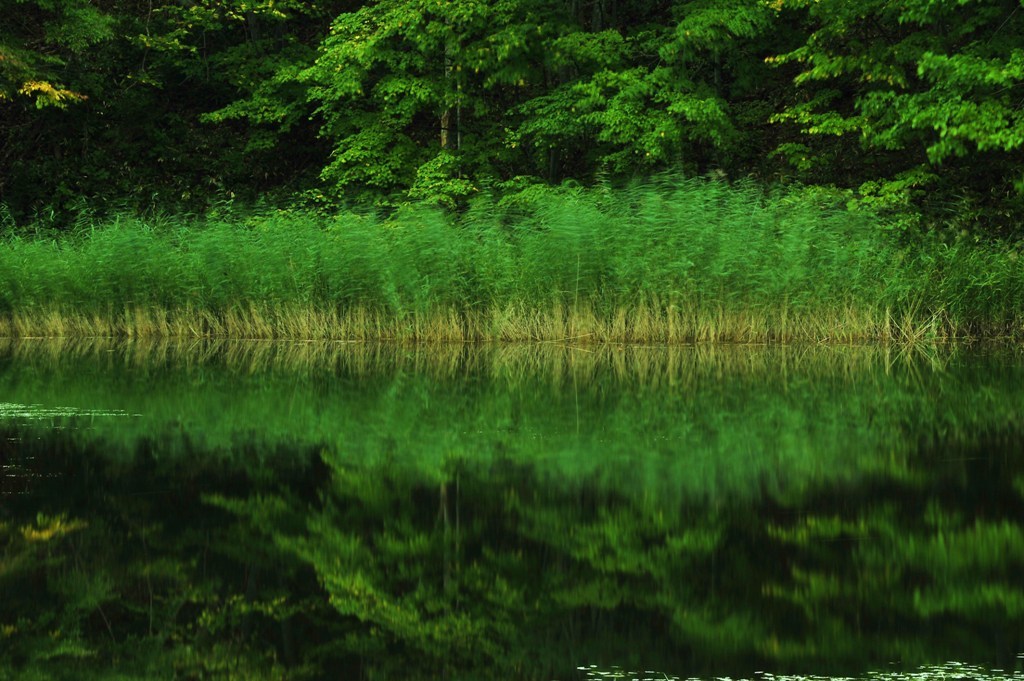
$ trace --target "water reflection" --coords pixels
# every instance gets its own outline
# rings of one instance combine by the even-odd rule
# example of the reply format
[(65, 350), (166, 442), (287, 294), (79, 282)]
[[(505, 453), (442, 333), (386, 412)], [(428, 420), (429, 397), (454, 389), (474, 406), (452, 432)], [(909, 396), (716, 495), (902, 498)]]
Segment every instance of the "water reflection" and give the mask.
[(0, 392), (4, 402), (91, 412), (62, 412), (57, 423), (0, 417), (0, 463), (26, 473), (0, 513), (0, 668), (58, 674), (74, 658), (100, 674), (144, 665), (159, 676), (233, 675), (249, 678), (585, 678), (578, 665), (661, 670), (675, 676), (800, 672), (838, 674), (959, 659), (1013, 668), (1024, 645), (1024, 512), (1024, 362), (1017, 352), (1001, 348), (765, 347), (579, 349), (555, 346), (401, 348), (342, 344), (53, 345), (15, 344), (0, 351)]

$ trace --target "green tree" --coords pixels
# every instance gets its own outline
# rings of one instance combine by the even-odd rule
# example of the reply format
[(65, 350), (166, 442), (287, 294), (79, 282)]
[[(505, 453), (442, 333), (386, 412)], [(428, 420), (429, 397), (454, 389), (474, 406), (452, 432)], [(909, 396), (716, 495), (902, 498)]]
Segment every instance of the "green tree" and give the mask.
[(325, 161), (326, 153), (310, 120), (305, 87), (293, 76), (313, 61), (316, 45), (326, 33), (329, 19), (347, 3), (202, 1), (197, 3), (159, 2), (24, 2), (1, 0), (0, 9), (6, 18), (0, 30), (0, 119), (4, 153), (0, 154), (0, 199), (18, 217), (51, 212), (60, 220), (86, 207), (94, 210), (128, 201), (130, 207), (145, 209), (154, 205), (194, 209), (236, 194), (249, 199), (285, 186), (290, 193), (303, 189)]
[[(652, 5), (618, 3), (618, 25), (602, 30), (603, 24), (594, 21), (587, 31), (583, 25), (551, 42), (549, 49), (554, 83), (519, 107), (523, 118), (511, 139), (542, 149), (561, 149), (589, 159), (593, 164), (613, 174), (629, 174), (673, 166), (695, 173), (715, 167), (738, 171), (757, 154), (758, 137), (768, 113), (762, 102), (766, 82), (771, 80), (758, 45), (773, 27), (773, 14), (760, 4), (737, 1), (694, 0)], [(585, 174), (590, 168), (575, 168)]]
[(969, 3), (952, 0), (922, 0), (894, 3), (883, 0), (776, 0), (770, 4), (786, 22), (804, 22), (807, 27), (804, 45), (771, 58), (774, 63), (796, 67), (795, 86), (785, 107), (773, 120), (798, 126), (804, 138), (779, 149), (799, 168), (820, 173), (844, 185), (859, 187), (867, 202), (903, 210), (922, 204), (933, 218), (948, 220), (958, 215), (970, 222), (1004, 225), (1021, 208), (1024, 178), (1019, 168), (1024, 157), (1024, 123), (1018, 87), (1024, 80), (1024, 14), (1017, 0), (981, 0)]
[(503, 0), (499, 2), (432, 3), (421, 0), (386, 0), (338, 16), (314, 66), (304, 74), (324, 122), (321, 133), (333, 142), (334, 156), (322, 176), (341, 191), (386, 192), (409, 189), (412, 197), (463, 197), (477, 187), (464, 178), (505, 180), (521, 174), (556, 181), (566, 177), (589, 179), (599, 170), (621, 177), (672, 166), (700, 172), (714, 166), (741, 167), (737, 159), (757, 157), (754, 130), (761, 131), (769, 113), (760, 102), (771, 74), (755, 41), (771, 30), (775, 15), (760, 4), (695, 0), (675, 4), (601, 1), (586, 5), (548, 0)]
[(156, 55), (158, 65), (152, 70), (161, 90), (172, 86), (173, 79), (182, 76), (200, 93), (190, 125), (205, 124), (224, 143), (236, 172), (244, 169), (263, 189), (281, 181), (295, 189), (298, 184), (289, 174), (303, 176), (306, 170), (319, 167), (325, 160), (308, 119), (312, 109), (307, 102), (307, 89), (297, 76), (315, 60), (317, 43), (325, 36), (331, 16), (351, 3), (343, 2), (310, 3), (297, 0), (203, 0), (192, 4), (166, 3), (154, 10), (153, 32), (139, 39)]
[(474, 187), (462, 177), (485, 175), (511, 160), (509, 152), (501, 147), (502, 108), (521, 97), (515, 93), (536, 79), (535, 64), (551, 19), (544, 19), (544, 0), (512, 0), (441, 3), (418, 0), (384, 0), (337, 16), (314, 65), (303, 74), (323, 121), (321, 133), (333, 143), (333, 157), (321, 174), (326, 181), (346, 192), (365, 190), (379, 194), (411, 187), (421, 195), (432, 193), (443, 201), (468, 194)]

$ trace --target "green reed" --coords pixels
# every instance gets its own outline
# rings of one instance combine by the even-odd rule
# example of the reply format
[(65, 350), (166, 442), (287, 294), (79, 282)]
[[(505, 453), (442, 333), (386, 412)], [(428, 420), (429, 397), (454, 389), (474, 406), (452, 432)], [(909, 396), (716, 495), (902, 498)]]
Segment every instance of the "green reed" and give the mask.
[(327, 217), (291, 209), (154, 221), (121, 216), (62, 238), (8, 238), (0, 243), (0, 335), (192, 335), (513, 339), (669, 340), (912, 339), (958, 335), (1020, 335), (1024, 330), (1024, 267), (1012, 247), (920, 238), (907, 245), (873, 216), (824, 205), (803, 193), (768, 193), (751, 186), (659, 179), (621, 189), (539, 189), (514, 196), (480, 198), (455, 217), (425, 206), (406, 206), (386, 218), (350, 212)]

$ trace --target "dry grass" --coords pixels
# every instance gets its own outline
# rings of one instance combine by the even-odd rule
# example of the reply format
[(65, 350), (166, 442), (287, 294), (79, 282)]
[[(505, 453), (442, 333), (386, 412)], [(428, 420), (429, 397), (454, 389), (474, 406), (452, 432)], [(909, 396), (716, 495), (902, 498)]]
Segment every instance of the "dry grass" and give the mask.
[(840, 308), (812, 311), (754, 308), (728, 309), (720, 305), (670, 305), (662, 308), (653, 300), (630, 309), (618, 308), (604, 315), (586, 304), (573, 309), (557, 304), (539, 310), (511, 304), (478, 311), (462, 311), (449, 307), (430, 312), (399, 316), (360, 307), (342, 311), (291, 305), (276, 307), (252, 304), (235, 306), (222, 313), (188, 308), (174, 310), (138, 307), (107, 314), (77, 312), (55, 308), (20, 311), (0, 317), (0, 337), (23, 338), (232, 339), (382, 341), (408, 343), (523, 341), (575, 344), (787, 343), (791, 342), (846, 343), (870, 341), (921, 342), (1007, 334), (1007, 329), (965, 329), (941, 315), (923, 316), (849, 304)]

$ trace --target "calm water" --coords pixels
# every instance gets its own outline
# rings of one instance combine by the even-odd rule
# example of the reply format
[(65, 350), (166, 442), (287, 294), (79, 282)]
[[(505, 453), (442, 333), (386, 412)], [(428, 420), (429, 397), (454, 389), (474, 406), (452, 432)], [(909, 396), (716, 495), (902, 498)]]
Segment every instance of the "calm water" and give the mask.
[[(359, 345), (271, 344), (122, 345), (25, 342), (0, 346), (0, 678), (115, 678), (424, 679), (630, 679), (802, 674), (883, 676), (953, 660), (1019, 679), (1024, 647), (1024, 354), (1005, 348), (774, 347), (578, 349), (555, 346), (400, 348)], [(977, 677), (974, 667), (944, 667), (932, 677)]]

